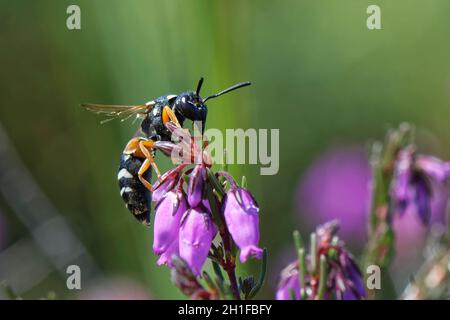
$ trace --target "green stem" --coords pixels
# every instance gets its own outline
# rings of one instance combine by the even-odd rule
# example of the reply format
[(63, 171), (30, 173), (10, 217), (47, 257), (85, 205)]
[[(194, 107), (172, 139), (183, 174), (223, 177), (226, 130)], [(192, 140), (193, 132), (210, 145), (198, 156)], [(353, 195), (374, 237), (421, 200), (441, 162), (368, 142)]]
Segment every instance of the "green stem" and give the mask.
[(305, 257), (305, 252), (304, 248), (302, 248), (298, 250), (299, 269), (300, 295), (301, 299), (305, 299), (306, 297), (305, 284), (305, 272), (306, 268)]
[(244, 176), (242, 176), (241, 187), (245, 189), (247, 188), (247, 178)]
[(321, 255), (320, 258), (320, 272), (319, 287), (318, 292), (317, 299), (321, 300), (324, 298), (324, 294), (326, 289), (327, 277), (327, 263), (325, 255)]
[(305, 259), (305, 251), (303, 247), (303, 243), (300, 232), (296, 229), (293, 233), (294, 243), (295, 245), (298, 258), (299, 278), (300, 297), (301, 299), (305, 299), (306, 295), (305, 286), (305, 272), (306, 268)]
[(311, 265), (312, 273), (314, 276), (317, 272), (317, 237), (316, 233), (312, 233), (310, 237), (310, 247)]

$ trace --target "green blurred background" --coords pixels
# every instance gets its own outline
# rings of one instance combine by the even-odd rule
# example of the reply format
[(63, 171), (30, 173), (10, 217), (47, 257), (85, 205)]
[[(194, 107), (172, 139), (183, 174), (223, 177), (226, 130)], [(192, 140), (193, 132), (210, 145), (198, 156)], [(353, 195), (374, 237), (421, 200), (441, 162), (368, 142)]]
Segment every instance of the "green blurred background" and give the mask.
[[(446, 0), (422, 1), (418, 0), (376, 1), (355, 0), (287, 1), (209, 1), (205, 0), (145, 1), (132, 0), (46, 1), (0, 0), (0, 125), (23, 163), (13, 161), (7, 165), (28, 170), (39, 188), (72, 232), (77, 244), (84, 246), (80, 254), (74, 254), (74, 262), (82, 255), (92, 271), (83, 286), (81, 294), (98, 284), (99, 290), (127, 292), (127, 288), (154, 298), (183, 298), (170, 283), (168, 270), (155, 265), (156, 258), (151, 251), (152, 232), (136, 223), (125, 209), (118, 194), (116, 172), (120, 152), (135, 130), (136, 124), (113, 122), (100, 126), (100, 118), (81, 109), (78, 105), (83, 102), (122, 104), (142, 103), (160, 95), (194, 89), (200, 75), (205, 77), (203, 95), (211, 94), (236, 82), (250, 80), (254, 85), (210, 102), (208, 127), (225, 128), (280, 128), (280, 172), (273, 176), (259, 176), (259, 166), (230, 166), (231, 173), (238, 176), (246, 175), (251, 189), (261, 206), (261, 244), (269, 249), (269, 267), (275, 270), (278, 257), (290, 246), (292, 229), (299, 228), (303, 233), (312, 231), (307, 217), (296, 210), (295, 201), (297, 186), (306, 169), (322, 152), (335, 145), (364, 145), (369, 139), (382, 137), (386, 128), (402, 121), (411, 121), (423, 132), (421, 148), (432, 151), (442, 158), (450, 158), (449, 96), (450, 74), (450, 2)], [(80, 293), (66, 290), (64, 262), (55, 262), (44, 254), (41, 269), (34, 278), (35, 268), (24, 268), (27, 260), (42, 253), (32, 224), (27, 225), (14, 208), (14, 201), (25, 195), (7, 193), (9, 186), (3, 183), (4, 192), (0, 197), (0, 212), (6, 229), (0, 261), (0, 275), (25, 298), (39, 298), (53, 290), (58, 298), (77, 298)], [(382, 30), (368, 30), (366, 8), (371, 4), (379, 4), (382, 14)], [(81, 30), (68, 30), (66, 9), (72, 3), (81, 7)], [(273, 298), (273, 288), (269, 281), (259, 298)], [(239, 273), (258, 272), (258, 262), (252, 262)], [(48, 243), (59, 243), (59, 238), (48, 235)], [(162, 169), (168, 169), (167, 161), (160, 160)], [(7, 156), (11, 152), (2, 141)]]

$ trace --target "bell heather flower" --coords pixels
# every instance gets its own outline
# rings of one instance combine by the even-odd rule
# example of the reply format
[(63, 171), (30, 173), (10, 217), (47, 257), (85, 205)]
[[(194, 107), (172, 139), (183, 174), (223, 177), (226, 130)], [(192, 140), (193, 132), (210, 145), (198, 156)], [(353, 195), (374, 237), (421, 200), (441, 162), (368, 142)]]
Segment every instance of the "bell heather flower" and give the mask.
[(171, 190), (160, 200), (155, 209), (154, 233), (153, 250), (156, 255), (163, 253), (178, 236), (180, 221), (187, 208), (186, 198), (184, 191), (181, 189), (176, 191)]
[[(290, 299), (292, 290), (296, 299), (300, 298), (301, 287), (306, 299), (335, 299), (340, 300), (359, 299), (363, 299), (366, 295), (364, 286), (363, 277), (353, 257), (346, 249), (344, 245), (337, 236), (339, 226), (336, 221), (332, 221), (317, 228), (316, 232), (311, 235), (311, 241), (315, 243), (311, 247), (312, 251), (306, 256), (293, 262), (286, 268), (282, 271), (280, 280), (277, 291), (276, 298), (280, 300)], [(299, 265), (303, 265), (303, 274), (304, 284), (300, 286)], [(317, 266), (317, 262), (322, 260), (319, 267)]]
[(246, 262), (252, 255), (260, 260), (263, 250), (258, 247), (259, 237), (259, 207), (255, 200), (249, 191), (245, 189), (236, 186), (232, 186), (225, 196), (222, 208), (224, 217), (229, 231), (233, 239), (241, 251), (240, 256), (240, 262)]
[(339, 300), (348, 300), (361, 299), (366, 296), (363, 277), (355, 260), (351, 253), (345, 247), (343, 242), (336, 236), (339, 229), (339, 223), (336, 221), (332, 221), (318, 227), (316, 232), (318, 239), (318, 255), (326, 255), (329, 272), (327, 279), (328, 290)]
[(394, 171), (393, 182), (391, 188), (391, 196), (393, 203), (395, 212), (402, 216), (408, 210), (414, 210), (418, 215), (423, 224), (427, 224), (430, 220), (431, 211), (432, 183), (443, 185), (448, 180), (450, 171), (450, 163), (445, 162), (431, 156), (417, 155), (412, 146), (408, 146), (399, 150), (395, 164)]
[(212, 242), (217, 232), (217, 229), (212, 220), (210, 214), (205, 208), (197, 207), (198, 208), (189, 209), (186, 213), (181, 224), (179, 240), (180, 257), (184, 259), (195, 275), (199, 275), (210, 250)]
[[(263, 281), (254, 281), (255, 277), (238, 278), (235, 273), (236, 263), (236, 255), (233, 249), (235, 243), (241, 250), (240, 261), (245, 262), (250, 256), (263, 257), (262, 268), (266, 267), (266, 254), (257, 246), (259, 241), (258, 216), (259, 207), (249, 191), (238, 187), (230, 175), (226, 179), (234, 182), (227, 186), (220, 178), (220, 174), (212, 171), (212, 158), (204, 148), (208, 146), (208, 141), (191, 137), (188, 131), (168, 122), (167, 129), (173, 134), (172, 141), (163, 141), (155, 142), (155, 148), (171, 158), (176, 167), (162, 175), (154, 185), (152, 198), (155, 203), (155, 216), (153, 250), (159, 257), (157, 264), (169, 266), (172, 270), (172, 281), (184, 293), (194, 299), (214, 299), (220, 297), (239, 299), (244, 298), (252, 298), (261, 288)], [(214, 266), (222, 269), (228, 275), (229, 285), (222, 277), (217, 285), (205, 270), (202, 274), (203, 265), (208, 257), (214, 262)], [(220, 241), (213, 245), (213, 240), (220, 229)], [(205, 287), (196, 280), (201, 275), (206, 283)], [(202, 146), (196, 143), (200, 141)]]

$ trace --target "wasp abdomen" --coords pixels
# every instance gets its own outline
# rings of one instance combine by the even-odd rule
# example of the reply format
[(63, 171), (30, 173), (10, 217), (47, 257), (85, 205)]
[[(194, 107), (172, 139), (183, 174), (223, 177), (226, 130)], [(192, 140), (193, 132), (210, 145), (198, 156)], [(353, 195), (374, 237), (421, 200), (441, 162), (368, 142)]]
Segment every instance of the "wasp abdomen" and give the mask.
[[(117, 178), (119, 183), (120, 193), (121, 196), (124, 201), (127, 208), (133, 215), (139, 221), (146, 225), (150, 225), (150, 214), (151, 194), (140, 181), (138, 177), (138, 172), (144, 160), (128, 154), (123, 154), (121, 157)], [(151, 170), (146, 171), (148, 181), (151, 181)]]

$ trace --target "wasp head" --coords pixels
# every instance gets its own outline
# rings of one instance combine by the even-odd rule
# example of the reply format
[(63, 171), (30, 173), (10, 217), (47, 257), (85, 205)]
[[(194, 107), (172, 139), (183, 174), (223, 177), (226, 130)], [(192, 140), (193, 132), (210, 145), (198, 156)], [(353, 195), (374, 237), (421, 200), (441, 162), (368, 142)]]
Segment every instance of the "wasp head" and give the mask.
[(200, 92), (203, 82), (203, 78), (200, 78), (199, 83), (198, 81), (196, 92), (192, 91), (180, 94), (176, 99), (175, 104), (175, 111), (177, 116), (179, 120), (183, 121), (184, 119), (188, 119), (195, 122), (201, 122), (201, 129), (202, 135), (204, 131), (207, 114), (207, 110), (206, 101), (210, 99), (216, 98), (222, 95), (240, 88), (250, 85), (250, 82), (244, 82), (236, 84), (228, 88), (208, 97), (203, 100), (200, 96)]
[(188, 119), (194, 122), (201, 122), (201, 132), (203, 133), (205, 126), (206, 119), (207, 115), (207, 107), (200, 96), (195, 92), (188, 92), (180, 94), (176, 99), (175, 104), (175, 110), (179, 118), (181, 115), (181, 120)]

